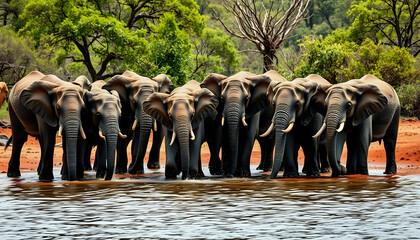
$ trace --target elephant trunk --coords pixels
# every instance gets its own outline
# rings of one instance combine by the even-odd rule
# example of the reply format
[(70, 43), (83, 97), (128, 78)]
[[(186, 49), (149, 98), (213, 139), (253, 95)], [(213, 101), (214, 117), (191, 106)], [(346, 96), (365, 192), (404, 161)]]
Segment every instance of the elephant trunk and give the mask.
[(67, 166), (68, 180), (73, 181), (78, 179), (77, 170), (77, 145), (79, 135), (80, 127), (80, 123), (78, 119), (67, 119), (63, 122), (65, 122), (64, 127), (66, 142), (66, 156)]
[(190, 158), (189, 149), (190, 133), (190, 129), (191, 125), (189, 121), (189, 118), (185, 117), (181, 118), (179, 118), (175, 121), (174, 130), (178, 139), (180, 150), (181, 159), (182, 173), (182, 179), (186, 179), (189, 175), (189, 164)]
[(275, 154), (272, 172), (271, 173), (271, 177), (272, 179), (276, 178), (279, 171), (283, 162), (285, 150), (287, 133), (284, 129), (287, 129), (290, 124), (295, 119), (291, 119), (289, 114), (290, 110), (290, 106), (286, 105), (278, 105), (275, 112), (274, 121), (276, 129), (275, 136)]
[(113, 119), (109, 119), (106, 125), (106, 165), (107, 163), (105, 180), (111, 180), (112, 178), (115, 166), (115, 153), (117, 145), (118, 136), (119, 130), (118, 123), (116, 118), (111, 118)]
[(129, 173), (143, 173), (143, 162), (146, 152), (148, 142), (153, 125), (153, 118), (142, 110), (139, 114), (136, 114), (136, 119), (138, 119), (139, 126), (139, 130), (135, 132), (135, 135), (132, 144), (132, 157), (133, 161), (130, 165)]
[(229, 152), (228, 158), (230, 163), (230, 172), (227, 174), (235, 175), (237, 170), (238, 160), (239, 130), (239, 126), (242, 116), (239, 101), (230, 104), (226, 109), (224, 115), (226, 119), (227, 123), (226, 127), (227, 127), (228, 140)]
[(341, 157), (342, 149), (344, 142), (344, 137), (338, 137), (339, 134), (337, 130), (341, 124), (342, 120), (342, 116), (340, 107), (336, 105), (333, 105), (329, 107), (325, 120), (326, 126), (326, 134), (327, 150), (329, 162), (332, 169), (332, 176), (336, 177), (337, 176), (346, 174), (347, 171), (345, 167), (338, 163)]

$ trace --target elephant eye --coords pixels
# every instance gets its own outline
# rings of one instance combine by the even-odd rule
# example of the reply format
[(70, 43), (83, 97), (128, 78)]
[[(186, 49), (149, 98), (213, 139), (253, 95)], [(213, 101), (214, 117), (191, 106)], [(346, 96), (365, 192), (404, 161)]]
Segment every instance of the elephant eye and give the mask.
[(301, 104), (298, 100), (295, 105), (297, 106), (295, 107), (299, 107)]
[(56, 105), (57, 112), (60, 113), (61, 111), (61, 107), (58, 105)]
[(101, 116), (101, 115), (98, 111), (95, 115), (97, 119), (98, 117), (98, 120)]
[(136, 104), (135, 100), (132, 100), (132, 104)]
[(347, 103), (347, 108), (350, 108), (352, 105), (352, 103), (350, 102)]

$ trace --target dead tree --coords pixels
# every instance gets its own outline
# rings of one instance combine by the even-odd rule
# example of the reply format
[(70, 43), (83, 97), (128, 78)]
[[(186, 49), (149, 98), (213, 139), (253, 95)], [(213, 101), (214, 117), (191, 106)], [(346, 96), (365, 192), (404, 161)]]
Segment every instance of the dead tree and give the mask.
[(270, 0), (268, 4), (264, 4), (264, 0), (220, 0), (223, 7), (227, 10), (231, 23), (227, 25), (226, 20), (222, 20), (214, 8), (215, 16), (220, 22), (227, 32), (236, 37), (246, 39), (254, 43), (259, 52), (263, 55), (264, 61), (264, 70), (266, 71), (274, 68), (273, 63), (276, 58), (276, 52), (285, 41), (290, 38), (292, 32), (300, 21), (305, 17), (305, 11), (309, 4), (310, 0), (286, 0), (278, 1)]

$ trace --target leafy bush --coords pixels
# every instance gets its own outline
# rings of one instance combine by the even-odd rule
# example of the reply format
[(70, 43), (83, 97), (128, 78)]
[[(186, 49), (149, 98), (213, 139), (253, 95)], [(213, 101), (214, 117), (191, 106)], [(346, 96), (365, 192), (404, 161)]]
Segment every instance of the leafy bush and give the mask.
[(418, 82), (412, 83), (404, 84), (398, 87), (396, 90), (400, 100), (401, 108), (401, 115), (411, 117), (417, 117), (420, 121), (420, 81), (416, 81)]

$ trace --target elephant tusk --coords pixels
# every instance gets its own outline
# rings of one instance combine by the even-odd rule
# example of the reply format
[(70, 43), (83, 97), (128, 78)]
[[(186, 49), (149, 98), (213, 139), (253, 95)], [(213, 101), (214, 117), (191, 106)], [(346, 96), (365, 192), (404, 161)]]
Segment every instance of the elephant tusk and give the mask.
[(248, 126), (248, 125), (245, 120), (245, 114), (244, 114), (241, 119), (243, 124), (243, 126), (246, 126), (244, 127)]
[(132, 126), (132, 130), (134, 131), (136, 129), (138, 122), (137, 118), (136, 118)]
[(119, 130), (119, 133), (118, 134), (120, 138), (124, 139), (128, 136), (123, 134), (122, 134)]
[(60, 137), (62, 137), (62, 133), (63, 129), (62, 125), (59, 126), (58, 135)]
[(259, 136), (260, 137), (265, 137), (269, 135), (273, 130), (275, 127), (273, 122), (272, 122), (267, 131)]
[(155, 119), (153, 123), (153, 128), (156, 133), (157, 130), (157, 124)]
[(99, 134), (100, 138), (103, 138), (101, 139), (106, 140), (106, 138), (103, 134), (101, 130), (99, 130)]
[(314, 138), (315, 138), (319, 137), (326, 128), (326, 123), (324, 122), (320, 129), (313, 137)]
[(173, 132), (172, 138), (170, 144), (171, 147), (174, 142), (176, 137), (176, 134), (174, 130)]
[(284, 133), (287, 133), (291, 131), (294, 125), (294, 122), (290, 122), (289, 126), (286, 128), (288, 129), (282, 130)]
[(224, 126), (224, 122), (225, 120), (224, 116), (222, 116), (221, 125), (222, 126)]
[(345, 121), (342, 121), (340, 124), (339, 128), (335, 131), (340, 132), (344, 129)]
[(86, 139), (86, 135), (84, 131), (82, 126), (81, 125), (79, 131), (80, 129), (80, 133), (84, 141)]
[(190, 132), (191, 138), (190, 138), (193, 142), (195, 139), (195, 135), (192, 128), (192, 126), (190, 123)]

